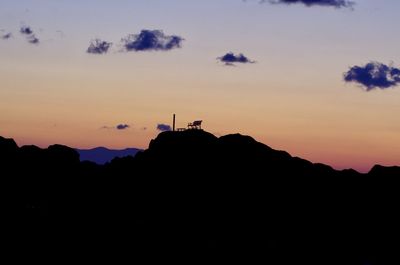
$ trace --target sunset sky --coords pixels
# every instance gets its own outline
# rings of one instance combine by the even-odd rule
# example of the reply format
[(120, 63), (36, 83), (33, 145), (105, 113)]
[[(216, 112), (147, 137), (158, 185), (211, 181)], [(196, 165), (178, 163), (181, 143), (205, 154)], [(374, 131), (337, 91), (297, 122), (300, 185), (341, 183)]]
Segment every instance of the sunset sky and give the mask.
[[(280, 149), (314, 162), (326, 163), (338, 169), (351, 167), (366, 172), (375, 164), (400, 165), (400, 93), (398, 68), (400, 64), (400, 37), (398, 33), (400, 0), (354, 0), (354, 5), (339, 6), (340, 1), (308, 1), (316, 3), (307, 6), (300, 1), (293, 4), (252, 0), (21, 0), (0, 0), (0, 136), (14, 138), (19, 145), (33, 144), (43, 147), (56, 143), (82, 148), (101, 146), (112, 148), (138, 147), (145, 148), (158, 133), (157, 124), (171, 125), (173, 112), (177, 114), (177, 127), (184, 127), (193, 120), (202, 119), (204, 129), (218, 136), (233, 133), (249, 135), (275, 149)], [(130, 34), (140, 34), (142, 30), (159, 31), (167, 37), (179, 36), (179, 45), (148, 50), (128, 49), (127, 38)], [(374, 80), (368, 85), (363, 75), (351, 76), (351, 81), (345, 83), (344, 76), (353, 66), (363, 72), (371, 61), (387, 66), (392, 75), (382, 81), (392, 81), (387, 84)], [(98, 53), (88, 53), (89, 44), (97, 38), (112, 45)], [(227, 63), (222, 57), (230, 53), (238, 57), (241, 53), (248, 61)]]

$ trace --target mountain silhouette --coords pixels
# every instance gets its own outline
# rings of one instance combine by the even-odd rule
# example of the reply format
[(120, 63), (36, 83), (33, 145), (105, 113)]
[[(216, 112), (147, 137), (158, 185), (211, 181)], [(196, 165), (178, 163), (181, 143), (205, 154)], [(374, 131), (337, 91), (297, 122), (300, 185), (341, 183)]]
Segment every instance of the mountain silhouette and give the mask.
[(114, 150), (103, 147), (96, 147), (98, 148), (88, 149), (76, 149), (80, 156), (80, 160), (83, 161), (87, 161), (94, 162), (98, 164), (102, 165), (108, 162), (117, 157), (135, 156), (137, 152), (142, 151), (141, 149), (133, 148), (128, 148), (120, 150)]
[(61, 145), (53, 145), (45, 149), (32, 146), (18, 147), (12, 139), (0, 138), (0, 164), (5, 190), (3, 215), (12, 220), (8, 225), (10, 243), (30, 242), (29, 247), (33, 248), (38, 237), (48, 243), (36, 251), (57, 252), (70, 246), (79, 249), (95, 248), (97, 253), (110, 253), (113, 259), (144, 255), (150, 260), (171, 260), (231, 262), (279, 264), (399, 264), (400, 260), (398, 255), (400, 230), (397, 210), (400, 200), (398, 185), (399, 168), (376, 166), (366, 175), (350, 169), (339, 171), (327, 165), (315, 163), (292, 156), (284, 151), (275, 150), (247, 136), (236, 134), (217, 137), (203, 130), (189, 130), (180, 132), (163, 132), (150, 142), (149, 148), (132, 156), (114, 158), (111, 162), (101, 165), (87, 161), (81, 162), (77, 150)]

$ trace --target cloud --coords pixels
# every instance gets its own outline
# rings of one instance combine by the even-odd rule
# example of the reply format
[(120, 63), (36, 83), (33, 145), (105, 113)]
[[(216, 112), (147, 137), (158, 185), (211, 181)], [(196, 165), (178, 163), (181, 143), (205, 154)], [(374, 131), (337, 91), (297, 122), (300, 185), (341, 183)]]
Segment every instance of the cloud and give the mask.
[(234, 53), (230, 52), (221, 57), (218, 57), (217, 60), (221, 61), (221, 62), (226, 64), (224, 65), (233, 65), (236, 63), (255, 63), (255, 61), (253, 61), (248, 58), (242, 54), (235, 55)]
[(378, 88), (380, 89), (384, 89), (396, 86), (400, 83), (400, 69), (377, 62), (371, 62), (363, 66), (354, 66), (349, 69), (344, 75), (344, 82), (353, 82), (357, 83), (362, 86), (368, 91)]
[(65, 36), (64, 32), (61, 30), (56, 30), (56, 33), (62, 38), (66, 37)]
[(126, 124), (119, 124), (115, 126), (106, 126), (106, 125), (99, 128), (100, 129), (115, 130), (125, 130), (130, 128), (130, 125)]
[(130, 126), (126, 124), (120, 124), (116, 126), (116, 129), (119, 130), (124, 130), (130, 128)]
[(131, 34), (126, 37), (122, 39), (124, 50), (129, 51), (166, 51), (171, 50), (177, 48), (181, 48), (181, 45), (184, 39), (182, 37), (174, 35), (165, 35), (163, 31), (159, 30), (143, 30), (138, 34)]
[(90, 45), (87, 50), (87, 53), (94, 54), (106, 54), (112, 45), (112, 43), (110, 42), (103, 41), (99, 39), (96, 39), (91, 41)]
[[(349, 0), (269, 0), (267, 1), (274, 4), (303, 4), (309, 7), (314, 6), (331, 6), (337, 8), (351, 8), (354, 6), (354, 2)], [(263, 0), (260, 2), (266, 2), (267, 0)]]
[(170, 125), (162, 124), (158, 124), (157, 126), (157, 130), (164, 132), (165, 131), (170, 131), (172, 130)]
[(27, 41), (32, 44), (38, 44), (40, 42), (38, 38), (33, 34), (27, 37)]
[(29, 35), (33, 34), (33, 30), (28, 26), (22, 26), (20, 29), (20, 33), (25, 35)]
[(1, 37), (0, 38), (4, 40), (10, 39), (12, 37), (12, 33), (10, 33), (12, 32), (1, 35)]
[(28, 26), (22, 26), (20, 29), (20, 33), (27, 36), (26, 38), (29, 43), (34, 44), (39, 44), (40, 41), (39, 40), (35, 35), (32, 29)]

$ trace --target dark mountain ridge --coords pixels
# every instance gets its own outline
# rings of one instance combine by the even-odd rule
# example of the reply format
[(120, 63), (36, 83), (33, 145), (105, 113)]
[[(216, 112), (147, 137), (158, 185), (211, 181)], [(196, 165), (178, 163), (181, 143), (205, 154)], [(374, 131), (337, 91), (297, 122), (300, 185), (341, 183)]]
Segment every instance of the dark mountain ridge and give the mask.
[[(352, 169), (338, 171), (327, 165), (319, 163), (313, 163), (298, 157), (293, 157), (285, 151), (275, 150), (264, 144), (258, 142), (249, 136), (245, 136), (238, 134), (233, 134), (222, 136), (218, 138), (211, 134), (202, 130), (189, 130), (181, 132), (164, 132), (159, 134), (157, 138), (150, 141), (148, 150), (143, 150), (135, 148), (128, 148), (120, 150), (114, 150), (103, 147), (99, 147), (91, 149), (75, 149), (75, 153), (71, 147), (57, 145), (53, 145), (46, 149), (42, 149), (32, 145), (19, 148), (13, 139), (4, 138), (0, 136), (0, 154), (3, 160), (8, 160), (13, 159), (18, 160), (19, 157), (31, 158), (46, 154), (51, 155), (53, 150), (58, 148), (60, 152), (65, 152), (65, 159), (68, 152), (71, 160), (79, 158), (81, 162), (94, 162), (101, 165), (110, 162), (108, 166), (129, 156), (133, 157), (139, 152), (139, 156), (133, 160), (157, 160), (164, 163), (173, 161), (187, 168), (188, 164), (182, 162), (188, 162), (192, 166), (196, 166), (192, 162), (200, 163), (204, 166), (205, 162), (213, 163), (217, 160), (243, 161), (239, 164), (231, 163), (229, 167), (243, 165), (247, 163), (255, 164), (259, 163), (268, 164), (272, 168), (285, 165), (280, 174), (292, 172), (299, 175), (310, 174), (314, 175), (321, 174), (328, 174), (328, 176), (362, 176), (400, 176), (400, 167), (395, 166), (391, 167), (375, 165), (368, 174), (362, 174)], [(58, 158), (52, 158), (53, 162)], [(250, 167), (246, 170), (252, 170)], [(112, 158), (116, 158), (114, 162)]]
[(65, 146), (53, 145), (46, 149), (30, 146), (18, 147), (13, 140), (0, 138), (0, 166), (7, 199), (3, 208), (4, 215), (13, 219), (12, 226), (18, 225), (20, 235), (14, 229), (11, 237), (18, 240), (47, 239), (46, 251), (58, 251), (61, 246), (72, 244), (84, 248), (89, 245), (105, 253), (113, 253), (113, 257), (131, 257), (132, 252), (146, 254), (150, 259), (156, 256), (175, 260), (189, 254), (191, 261), (240, 261), (248, 263), (259, 261), (269, 264), (399, 264), (398, 252), (399, 222), (396, 210), (400, 201), (397, 178), (400, 168), (376, 166), (366, 175), (352, 170), (338, 171), (327, 165), (315, 164), (303, 159), (290, 156), (287, 152), (274, 150), (250, 137), (237, 134), (218, 137), (199, 129), (180, 132), (163, 132), (150, 142), (149, 148), (133, 157), (116, 158), (104, 165), (80, 161), (78, 151)]

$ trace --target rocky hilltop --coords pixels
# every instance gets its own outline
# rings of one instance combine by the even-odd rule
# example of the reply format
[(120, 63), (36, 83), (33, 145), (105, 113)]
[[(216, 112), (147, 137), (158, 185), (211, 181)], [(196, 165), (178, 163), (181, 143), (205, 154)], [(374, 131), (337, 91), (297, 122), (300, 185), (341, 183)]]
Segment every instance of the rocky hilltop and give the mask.
[(400, 201), (399, 184), (400, 168), (376, 166), (367, 174), (361, 174), (353, 170), (338, 171), (327, 165), (315, 164), (282, 151), (272, 149), (248, 136), (236, 134), (217, 137), (200, 129), (180, 132), (163, 132), (150, 142), (149, 148), (132, 157), (117, 158), (104, 165), (80, 161), (78, 151), (65, 146), (53, 145), (44, 150), (34, 146), (18, 147), (12, 139), (0, 138), (0, 161), (5, 199), (2, 210), (7, 219), (11, 219), (10, 240), (33, 243), (38, 237), (49, 242), (37, 251), (56, 252), (71, 245), (82, 249), (89, 245), (105, 253), (119, 253), (113, 256), (132, 260), (132, 253), (145, 253), (151, 259), (170, 257), (175, 260), (188, 256), (187, 261), (256, 262), (271, 264), (399, 264), (399, 218), (396, 210)]

